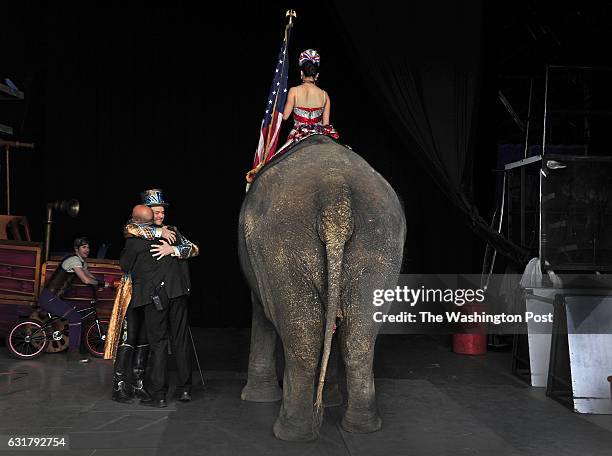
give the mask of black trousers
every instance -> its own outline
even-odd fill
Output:
[[[130,345],[135,348],[138,346],[148,345],[145,323],[144,307],[138,307],[134,308],[129,306],[126,314],[127,328],[127,334],[124,343]]]
[[[189,332],[187,296],[169,299],[163,310],[159,310],[152,304],[144,305],[145,321],[150,348],[150,357],[147,369],[147,389],[155,398],[165,395],[168,390],[167,360],[169,340],[172,339],[172,351],[175,356],[178,373],[176,390],[180,392],[190,389],[192,384],[192,349]]]

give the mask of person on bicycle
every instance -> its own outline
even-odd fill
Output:
[[[83,363],[89,362],[89,358],[81,356],[80,352],[81,342],[81,317],[73,305],[63,299],[64,294],[71,286],[75,276],[83,283],[94,286],[98,288],[109,287],[109,283],[96,279],[88,270],[86,260],[90,253],[89,240],[83,236],[75,239],[73,244],[74,254],[67,256],[57,268],[46,284],[40,295],[38,302],[39,306],[54,315],[59,316],[68,320],[70,330],[68,356],[68,360],[77,360]]]

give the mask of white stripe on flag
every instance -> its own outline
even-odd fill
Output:
[[[258,146],[255,155],[253,165],[256,166],[263,160],[263,156],[265,148],[263,131],[263,127],[264,123],[262,120],[262,124],[260,130],[260,136]]]
[[[279,134],[280,128],[282,122],[282,118],[283,114],[279,112],[278,112],[276,116],[275,122],[274,124],[275,128],[270,142],[271,144],[275,144]]]

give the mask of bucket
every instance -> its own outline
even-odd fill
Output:
[[[453,352],[458,354],[469,355],[479,355],[486,354],[487,350],[487,336],[484,324],[478,323],[469,323],[462,326],[465,332],[453,334]],[[487,308],[485,305],[479,304],[464,305],[461,313],[468,314],[472,314],[480,312]]]
[[[471,355],[481,355],[487,352],[487,334],[453,334],[453,352],[458,354]]]

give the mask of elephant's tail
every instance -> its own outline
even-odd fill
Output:
[[[327,303],[325,317],[325,326],[323,352],[321,360],[319,380],[314,407],[313,428],[317,434],[322,423],[323,413],[323,391],[328,363],[330,355],[334,328],[340,306],[340,289],[343,257],[345,244],[353,233],[354,225],[350,190],[347,183],[343,182],[338,186],[330,186],[329,202],[323,206],[317,226],[319,236],[326,246],[327,268]]]

